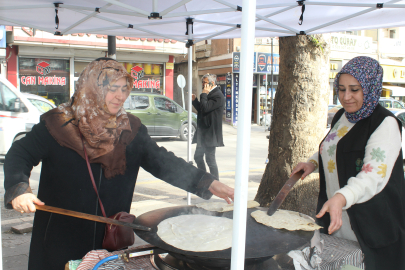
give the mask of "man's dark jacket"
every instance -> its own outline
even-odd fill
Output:
[[[11,208],[10,201],[19,195],[29,190],[29,179],[32,168],[42,161],[41,174],[38,193],[38,198],[47,205],[94,215],[102,216],[96,193],[93,188],[86,162],[77,152],[62,146],[51,136],[43,120],[22,139],[14,143],[7,154],[4,166],[5,184],[5,203],[7,208]],[[91,163],[91,168],[97,188],[107,216],[111,216],[121,211],[130,212],[132,200],[139,169],[141,167],[155,176],[175,186],[207,199],[213,195],[207,190],[213,179],[211,175],[194,167],[164,148],[157,145],[149,136],[145,126],[142,124],[136,136],[126,147],[126,170],[124,175],[116,175],[110,179],[106,179],[102,170],[101,164]],[[51,270],[64,269],[65,264],[70,260],[80,259],[89,251],[101,248],[106,224],[37,210],[34,220],[28,270]],[[136,118],[132,115],[128,114],[129,119]]]
[[[197,143],[197,147],[217,147],[224,146],[223,140],[222,127],[222,120],[224,108],[225,100],[224,96],[221,91],[219,86],[211,90],[209,94],[202,93],[200,96],[200,101],[196,98],[193,102],[194,108],[198,111],[197,124],[197,130],[193,138],[193,143]]]
[[[394,270],[405,269],[405,183],[404,178],[402,149],[397,149],[399,151],[385,154],[398,156],[396,162],[392,170],[390,178],[384,189],[369,200],[365,202],[356,204],[347,209],[351,226],[357,238],[365,257],[365,265],[367,270]],[[379,105],[376,108],[370,117],[358,121],[353,127],[337,144],[336,156],[339,184],[341,188],[346,185],[350,177],[355,177],[359,172],[357,168],[357,160],[364,160],[365,148],[370,137],[373,133],[380,125],[387,116],[395,117],[391,112]],[[319,156],[320,190],[317,211],[318,213],[327,199],[326,190],[325,173],[323,169],[322,159]],[[322,218],[317,220],[317,223],[324,227],[322,232],[326,233],[330,223],[330,217],[328,212]],[[340,109],[336,114],[332,122],[332,128],[344,113],[344,109]],[[397,119],[399,129],[402,129],[400,121]]]

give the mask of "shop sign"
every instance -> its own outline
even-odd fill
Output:
[[[405,83],[405,67],[403,66],[396,66],[382,65],[383,69],[383,82],[400,83]]]
[[[232,65],[233,74],[234,73],[239,73],[240,71],[241,66],[240,65],[240,52],[233,52]],[[253,71],[255,74],[256,70],[256,57],[257,53],[255,52],[254,51],[253,66]]]
[[[131,68],[131,75],[134,79],[133,86],[133,88],[138,89],[145,88],[160,89],[160,80],[149,79],[145,80],[139,80],[144,77],[145,73],[143,68],[139,66],[135,66]]]
[[[233,99],[233,105],[234,103],[233,110],[233,117],[232,121],[234,126],[237,126],[238,118],[239,97],[239,73],[234,73],[233,76],[234,80],[233,81],[234,88]]]
[[[174,63],[166,63],[166,69],[174,69]]]
[[[257,53],[257,65],[256,72],[259,73],[271,73],[271,67],[272,61],[273,63],[273,74],[278,74],[279,72],[279,67],[280,59],[279,54],[273,54],[273,61],[272,60],[271,53],[259,53],[261,52]]]
[[[21,83],[26,86],[31,85],[41,85],[45,86],[50,85],[62,86],[66,85],[66,77],[56,77],[56,75],[52,76],[44,76],[52,72],[51,71],[50,64],[44,61],[41,62],[36,65],[36,72],[43,76],[21,76],[20,79]]]
[[[226,103],[226,119],[230,121],[231,121],[232,115],[232,76],[229,72],[226,76],[226,97],[225,95]]]
[[[351,52],[371,53],[374,51],[372,47],[373,41],[371,37],[358,36],[354,35],[332,34],[331,36],[331,40],[330,44],[331,46],[331,50]]]
[[[392,55],[405,55],[405,40],[386,38],[382,38],[380,42],[380,52],[385,53]]]

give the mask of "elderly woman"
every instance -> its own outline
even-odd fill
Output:
[[[392,113],[378,104],[382,89],[383,69],[376,60],[364,56],[351,59],[336,76],[334,87],[344,108],[337,112],[332,122],[331,129],[329,133],[321,143],[319,149],[306,163],[300,163],[294,168],[293,173],[304,169],[303,178],[319,168],[320,180],[320,192],[318,202],[318,210],[317,221],[328,233],[338,237],[358,241],[364,254],[365,265],[367,270],[396,269],[405,269],[405,192],[403,166],[403,159],[401,145],[401,124]]]
[[[23,213],[35,212],[35,204],[43,204],[95,215],[101,215],[100,206],[90,178],[83,149],[83,144],[87,152],[98,193],[108,217],[122,211],[129,212],[140,166],[155,176],[173,185],[207,199],[214,194],[227,200],[233,199],[233,189],[215,180],[213,176],[194,167],[164,148],[160,147],[148,136],[146,128],[137,117],[126,113],[122,106],[132,89],[132,79],[121,64],[112,59],[102,58],[94,61],[88,65],[79,78],[79,85],[70,103],[63,104],[43,115],[40,121],[25,138],[13,144],[6,157],[4,166],[5,178],[5,206]],[[88,251],[101,248],[106,224],[40,211],[35,214],[29,258],[29,269],[47,270],[64,269],[64,265],[70,260],[83,257]],[[42,165],[38,197],[32,194],[29,184],[30,171],[42,160]]]

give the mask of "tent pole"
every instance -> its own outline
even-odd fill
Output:
[[[274,59],[273,54],[273,38],[271,38],[271,122],[269,123],[272,123],[273,117],[273,66],[274,68],[273,63]]]
[[[108,36],[108,57],[114,59],[116,59],[116,36]]]
[[[239,111],[238,118],[236,160],[235,183],[235,199],[234,206],[233,229],[231,265],[231,270],[244,270],[245,252],[246,228],[248,181],[248,177],[250,150],[250,143],[251,123],[252,95],[253,75],[252,65],[253,61],[255,29],[256,0],[243,0],[242,5],[241,54],[241,71],[240,80],[239,103]]]
[[[192,162],[191,157],[191,142],[192,120],[192,61],[193,55],[192,44],[189,44],[188,51],[188,96],[187,94],[188,102],[188,134],[189,134],[187,142],[187,160],[190,164]],[[188,41],[192,43],[193,35],[192,37],[193,27],[193,22],[191,18],[191,23],[187,23],[188,31]],[[191,193],[187,192],[187,205],[191,205]]]

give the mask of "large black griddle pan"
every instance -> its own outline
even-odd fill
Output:
[[[257,210],[257,208],[247,209],[247,223],[246,240],[245,259],[250,260],[265,259],[277,254],[284,253],[297,248],[309,242],[315,232],[301,231],[291,231],[279,229],[275,229],[258,223],[251,217],[250,213]],[[167,244],[160,239],[157,234],[157,225],[165,219],[181,215],[202,214],[222,217],[233,218],[233,211],[221,213],[208,211],[194,206],[180,206],[176,207],[163,208],[148,212],[141,215],[136,219],[134,223],[152,228],[152,232],[134,230],[137,235],[145,241],[166,251],[171,254],[175,253],[185,258],[194,258],[196,261],[217,259],[229,261],[231,258],[231,248],[224,250],[209,252],[194,252],[182,250]]]

